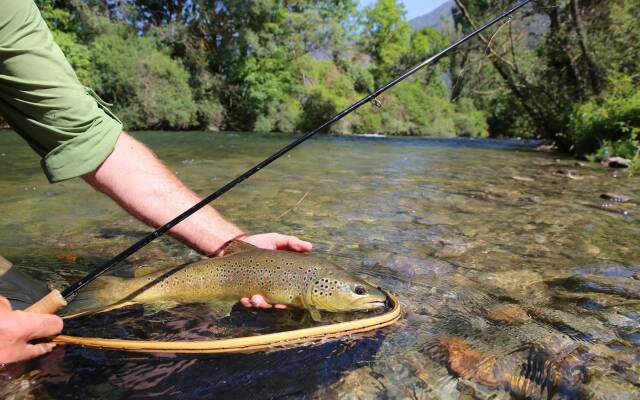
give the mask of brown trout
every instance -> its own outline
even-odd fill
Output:
[[[228,246],[223,257],[207,259],[183,266],[150,271],[147,266],[137,270],[134,278],[101,277],[86,287],[71,304],[73,310],[94,309],[124,302],[151,303],[163,301],[171,301],[181,303],[193,303],[206,302],[211,303],[218,314],[226,315],[240,298],[260,294],[269,302],[307,309],[315,320],[320,320],[319,311],[336,312],[347,312],[376,309],[385,306],[386,296],[381,290],[354,276],[336,265],[325,260],[311,255],[285,251],[265,250],[240,241],[235,241]]]

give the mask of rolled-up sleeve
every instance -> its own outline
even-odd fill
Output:
[[[112,152],[122,128],[121,122],[104,107],[99,105],[91,90],[82,85],[62,52],[53,39],[52,35],[32,0],[0,0],[0,108],[0,112],[13,128],[42,158],[41,164],[46,175],[52,183],[79,176],[95,170]]]

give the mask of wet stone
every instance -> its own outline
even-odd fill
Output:
[[[622,157],[610,157],[603,162],[603,163],[611,168],[615,168],[620,169],[628,168],[632,165],[632,161],[628,159],[626,159]]]
[[[582,398],[592,400],[640,400],[640,392],[637,387],[627,382],[622,381],[603,376],[599,376],[597,377],[591,377],[585,385],[583,386],[580,394]]]
[[[545,291],[544,279],[541,274],[533,271],[523,270],[513,270],[509,271],[490,273],[484,274],[481,279],[481,283],[495,289],[499,289],[504,295],[522,302],[541,301],[547,298]]]
[[[80,255],[72,253],[66,253],[68,254],[64,254],[59,257],[60,261],[67,263],[75,263]]]
[[[525,324],[530,318],[523,308],[516,304],[501,304],[490,307],[485,310],[486,317],[492,321],[505,323],[515,325]]]
[[[598,208],[605,211],[625,216],[630,216],[631,212],[628,210],[611,203],[603,203],[596,207]]]
[[[440,346],[446,354],[448,368],[453,372],[463,378],[494,388],[498,387],[498,380],[494,372],[496,361],[495,357],[485,354],[469,345],[464,339],[455,337],[442,337],[439,341]]]
[[[600,195],[601,199],[613,202],[619,203],[623,203],[627,202],[631,200],[631,197],[621,194],[609,193],[605,193]]]
[[[517,181],[526,182],[532,182],[536,181],[532,178],[524,176],[520,176],[516,175],[511,177],[515,180]]]
[[[565,177],[574,180],[581,180],[585,178],[581,176],[576,172],[576,171],[568,169],[559,169],[561,170],[557,170],[551,175]]]

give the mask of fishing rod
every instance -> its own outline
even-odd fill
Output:
[[[175,218],[144,237],[101,266],[88,273],[85,277],[70,286],[61,293],[56,289],[33,305],[26,309],[31,312],[53,313],[66,305],[68,300],[75,296],[79,290],[154,240],[163,235],[176,225],[233,188],[305,141],[343,118],[367,103],[372,102],[378,106],[378,96],[406,79],[424,67],[434,64],[446,55],[479,34],[500,21],[510,16],[533,0],[524,0],[517,4],[507,11],[498,16],[424,61],[412,67],[399,76],[367,96],[349,106],[313,130],[301,136],[226,184]]]

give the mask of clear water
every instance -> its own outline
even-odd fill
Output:
[[[0,397],[73,398],[356,398],[471,399],[543,398],[640,399],[640,179],[592,165],[582,165],[558,155],[525,150],[503,142],[374,138],[318,137],[300,147],[214,203],[217,208],[248,231],[291,233],[312,241],[317,252],[397,293],[407,312],[399,325],[367,336],[265,354],[234,356],[189,356],[132,354],[66,347],[40,359],[0,371]],[[120,251],[149,230],[78,179],[49,186],[40,170],[37,158],[15,134],[0,133],[0,216],[0,253],[30,274],[60,287]],[[190,187],[204,196],[286,143],[285,137],[238,134],[152,132],[138,134]],[[137,307],[66,329],[72,333],[179,338],[230,334],[200,305],[186,305],[157,312]],[[248,333],[259,332],[274,324],[286,327],[306,323],[302,312],[258,312],[236,309],[224,324]],[[126,275],[136,264],[175,265],[198,257],[173,239],[163,238],[133,257],[117,273]],[[604,192],[631,196],[629,203],[614,203],[599,198]]]

